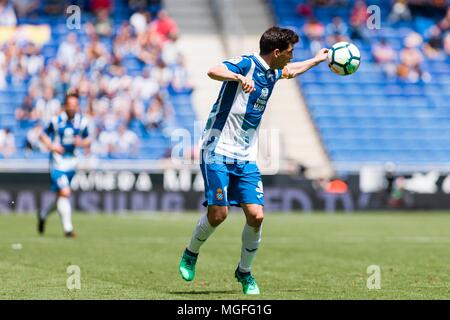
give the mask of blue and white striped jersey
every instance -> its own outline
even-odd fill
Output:
[[[50,157],[50,168],[63,171],[75,171],[77,164],[77,158],[75,142],[75,137],[79,136],[83,139],[88,137],[88,122],[85,117],[78,113],[70,120],[65,112],[62,112],[59,116],[53,117],[45,131],[45,133],[55,142],[59,143],[64,149],[64,153],[63,155],[53,152]]]
[[[255,86],[255,91],[251,93],[245,93],[239,81],[225,81],[222,85],[218,98],[214,104],[211,111],[201,139],[201,147],[208,152],[218,154],[235,159],[249,161],[256,161],[258,148],[258,132],[261,120],[268,100],[271,95],[272,91],[277,80],[281,78],[282,70],[271,70],[268,64],[257,54],[242,56],[222,62],[231,71],[253,79]]]

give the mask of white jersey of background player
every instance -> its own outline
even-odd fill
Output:
[[[56,208],[60,216],[65,235],[68,237],[75,237],[72,223],[71,214],[72,210],[70,200],[70,196],[71,192],[70,183],[76,172],[77,164],[77,148],[88,148],[90,144],[88,136],[88,122],[86,118],[79,113],[78,96],[73,93],[66,95],[64,103],[64,109],[62,113],[52,119],[45,130],[41,135],[41,139],[46,146],[51,152],[50,161],[51,190],[57,192]],[[44,232],[46,219],[51,208],[45,208],[38,213],[38,232],[43,235]]]

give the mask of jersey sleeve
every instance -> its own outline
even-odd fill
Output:
[[[251,59],[243,56],[239,56],[228,60],[226,60],[222,63],[227,67],[227,69],[235,73],[240,74],[245,76],[250,70],[252,64]]]

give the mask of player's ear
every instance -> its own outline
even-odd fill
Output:
[[[278,48],[274,50],[273,53],[275,58],[278,58],[280,55],[281,54],[280,49],[278,49]]]

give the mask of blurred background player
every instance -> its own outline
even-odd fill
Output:
[[[57,192],[56,203],[48,208],[45,208],[39,212],[38,221],[38,233],[44,234],[46,218],[56,204],[56,209],[60,216],[64,232],[66,237],[76,237],[72,223],[72,209],[70,201],[71,190],[70,183],[75,174],[78,161],[76,151],[77,148],[87,148],[91,145],[88,136],[88,122],[86,118],[79,113],[79,106],[78,95],[75,93],[68,93],[65,98],[64,103],[64,109],[61,114],[53,118],[45,130],[41,133],[40,138],[43,143],[51,152],[50,163],[51,190]]]
[[[218,226],[226,219],[229,205],[242,207],[246,217],[246,222],[242,234],[241,258],[235,273],[236,279],[242,284],[244,294],[260,294],[259,288],[250,271],[251,266],[261,241],[261,227],[264,215],[263,213],[264,197],[261,174],[256,163],[258,140],[258,129],[269,98],[276,82],[281,78],[293,78],[326,60],[328,49],[320,49],[314,58],[300,62],[288,64],[293,57],[294,44],[300,39],[295,32],[286,28],[272,27],[265,31],[260,40],[260,52],[231,59],[208,70],[208,76],[212,79],[223,82],[219,96],[211,111],[201,141],[202,147],[200,164],[205,186],[205,196],[206,200],[203,204],[208,207],[207,214],[200,218],[180,262],[179,271],[184,280],[192,281],[195,275],[195,267],[200,247]]]

